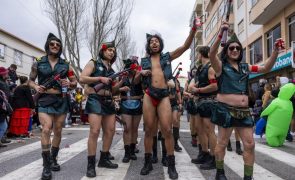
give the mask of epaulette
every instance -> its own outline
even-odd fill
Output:
[[[68,64],[71,62],[66,59],[64,59],[64,62]]]
[[[37,57],[35,58],[37,62],[40,61],[41,61],[42,57]]]

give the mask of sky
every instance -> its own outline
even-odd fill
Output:
[[[161,34],[164,41],[164,52],[169,52],[173,51],[184,43],[190,31],[189,23],[192,13],[195,1],[196,0],[135,0],[135,4],[131,14],[129,23],[133,41],[136,41],[137,56],[141,57],[143,52],[146,41],[145,37],[146,33],[155,31]],[[29,42],[34,45],[43,49],[45,41],[49,32],[57,33],[56,27],[47,16],[44,10],[44,6],[41,0],[1,0],[0,13],[0,28],[11,33],[24,40]],[[172,63],[173,70],[180,61],[182,63],[183,72],[180,74],[186,76],[189,70],[190,62],[189,58],[190,50],[188,50],[181,56]],[[82,58],[81,63],[82,67],[92,58],[86,47],[81,53]]]

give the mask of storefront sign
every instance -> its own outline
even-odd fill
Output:
[[[277,58],[275,64],[271,70],[271,72],[276,70],[281,69],[285,67],[289,66],[293,63],[295,64],[295,62],[292,61],[294,60],[293,55],[293,51],[289,51],[285,53]],[[249,78],[251,79],[261,75],[263,74],[250,74]]]

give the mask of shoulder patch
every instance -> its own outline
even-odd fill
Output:
[[[36,61],[41,61],[42,57],[36,57],[36,59],[35,57]]]
[[[68,64],[71,62],[66,59],[64,59],[64,62]]]
[[[163,54],[162,53],[162,58],[165,59],[169,59],[170,61],[170,54],[171,53],[167,52]]]

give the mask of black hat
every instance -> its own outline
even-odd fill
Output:
[[[49,33],[47,37],[47,40],[45,44],[45,47],[44,47],[47,54],[49,55],[51,52],[49,52],[49,45],[50,41],[54,40],[60,43],[61,44],[60,49],[57,55],[55,56],[59,57],[60,57],[60,56],[62,52],[62,44],[61,40],[56,37],[53,33]]]
[[[124,69],[131,68],[129,67],[133,64],[137,64],[138,66],[138,59],[137,61],[138,57],[136,56],[131,56],[130,58],[123,60],[124,65]]]
[[[110,48],[114,47],[116,50],[115,42],[114,40],[110,42],[105,42],[101,44],[99,52],[99,57],[103,59],[104,59],[103,52],[104,51],[108,48]],[[115,54],[112,60],[111,59],[111,64],[113,64],[116,60],[117,54],[115,50]]]
[[[243,50],[242,45],[237,36],[234,32],[228,40],[221,52],[221,60],[224,62],[226,62],[228,57],[227,55],[227,51],[229,47],[230,44],[235,43],[239,44],[240,48],[241,46],[240,54],[237,61],[240,62],[242,61],[243,57]]]

